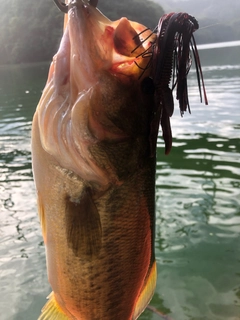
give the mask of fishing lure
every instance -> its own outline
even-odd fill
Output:
[[[197,78],[201,103],[203,98],[206,105],[208,104],[199,55],[193,34],[199,27],[197,20],[187,13],[170,13],[162,16],[159,21],[158,25],[153,31],[156,35],[156,41],[152,43],[152,47],[141,53],[142,57],[150,58],[148,65],[143,71],[143,75],[146,68],[152,68],[152,73],[151,78],[143,81],[148,84],[152,82],[154,93],[154,105],[150,133],[151,153],[153,157],[158,134],[159,126],[161,124],[165,145],[165,154],[169,154],[172,144],[172,137],[170,119],[173,113],[174,109],[173,91],[176,87],[176,97],[179,102],[181,116],[187,109],[190,113],[190,107],[188,98],[187,77],[192,64],[192,54],[195,62]],[[147,41],[148,37],[141,42]],[[141,34],[148,30],[146,28]]]
[[[176,97],[179,102],[181,116],[187,109],[190,113],[190,107],[188,97],[187,78],[192,62],[192,58],[190,54],[190,46],[195,62],[196,70],[201,101],[202,103],[201,81],[202,83],[205,104],[208,104],[200,62],[195,40],[193,34],[199,27],[197,20],[193,17],[186,13],[171,13],[163,16],[159,21],[157,33],[157,40],[153,49],[153,81],[155,89],[155,118],[152,123],[152,133],[155,137],[154,141],[156,141],[159,124],[159,118],[165,143],[165,153],[168,154],[170,152],[172,144],[172,136],[170,123],[170,119],[174,110],[174,105],[172,91],[176,86]],[[172,88],[168,87],[172,78]]]
[[[57,6],[63,13],[67,14],[68,12],[68,5],[67,5],[61,1],[59,0],[54,0],[54,1]]]

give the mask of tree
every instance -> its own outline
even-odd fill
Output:
[[[45,61],[49,61],[57,50],[62,34],[63,14],[59,11],[51,0],[39,0],[35,1],[31,0],[10,0],[2,2],[2,16],[0,22],[1,33],[0,34],[0,64],[13,63],[19,63]],[[151,28],[155,27],[163,12],[162,8],[158,5],[150,1],[138,0],[110,0],[99,0],[99,6],[105,14],[112,19],[118,19],[123,16],[126,16],[130,19],[142,23]]]
[[[102,12],[108,17],[113,20],[116,20],[124,16],[131,20],[139,22],[152,29],[157,25],[160,18],[164,13],[162,7],[154,2],[150,1],[138,0],[122,0],[120,1],[116,0],[112,1],[106,0],[99,0],[99,7]]]

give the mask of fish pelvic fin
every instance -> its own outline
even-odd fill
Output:
[[[157,273],[156,262],[154,261],[149,271],[144,284],[137,301],[132,319],[135,320],[138,318],[145,309],[149,303],[153,295],[155,290],[157,277]]]
[[[64,312],[59,305],[56,300],[53,291],[48,297],[49,300],[45,305],[42,310],[42,312],[38,320],[70,320],[70,319]]]

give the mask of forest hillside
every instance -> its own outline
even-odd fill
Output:
[[[200,29],[196,33],[196,39],[198,43],[211,43],[227,41],[240,40],[240,0],[172,0],[153,0],[162,6],[165,12],[180,12],[184,11],[194,16],[198,20],[200,25]]]
[[[2,2],[2,13],[0,21],[0,64],[23,63],[45,61],[49,61],[57,50],[62,34],[63,13],[59,11],[52,0],[10,0]],[[157,24],[160,17],[166,12],[177,12],[184,11],[196,17],[200,24],[200,28],[195,35],[197,43],[205,43],[238,40],[240,39],[240,1],[232,0],[135,0],[99,0],[99,9],[112,20],[116,20],[123,16],[141,23],[150,28],[154,28]]]
[[[63,13],[60,12],[52,0],[8,0],[2,2],[1,7],[2,12],[0,22],[0,64],[37,62],[42,61],[49,61],[57,50],[62,34]],[[163,14],[163,10],[161,6],[152,1],[140,0],[110,0],[99,0],[99,7],[104,13],[108,17],[113,20],[118,19],[123,16],[125,16],[132,20],[140,22],[151,28],[155,27],[159,19]]]

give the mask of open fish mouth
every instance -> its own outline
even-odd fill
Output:
[[[152,106],[152,101],[146,97],[147,110],[141,110],[143,99],[134,107],[134,101],[130,104],[126,103],[121,107],[126,92],[132,92],[129,88],[141,91],[141,82],[140,77],[142,69],[146,69],[149,59],[142,58],[141,53],[153,49],[152,44],[157,36],[142,25],[124,18],[115,21],[111,21],[92,5],[92,1],[77,0],[69,2],[67,6],[68,12],[64,33],[59,49],[54,57],[50,70],[47,84],[38,107],[38,118],[41,143],[45,151],[60,161],[61,166],[65,167],[86,179],[85,172],[100,184],[105,180],[104,184],[108,184],[109,178],[109,169],[105,172],[97,169],[93,157],[89,158],[88,146],[96,144],[101,140],[107,140],[122,141],[128,139],[138,131],[141,126],[141,131],[149,130],[149,116]],[[132,120],[131,125],[124,121],[122,115]],[[110,96],[106,94],[110,85],[114,88]],[[112,104],[104,105],[104,99],[112,99]],[[55,1],[62,10],[63,2]],[[150,69],[145,71],[144,76],[150,75]],[[116,103],[116,97],[120,100],[119,107]],[[88,167],[83,173],[82,169],[84,165]],[[147,116],[143,116],[142,112],[146,112]],[[95,98],[97,102],[90,102]],[[123,90],[121,94],[116,92]],[[100,97],[96,99],[98,93]],[[125,111],[123,115],[122,107]]]
[[[108,29],[109,33],[113,32],[117,34],[121,34],[121,38],[115,35],[113,41],[115,51],[113,57],[111,68],[112,73],[124,74],[125,77],[133,73],[133,68],[137,67],[143,72],[135,74],[142,79],[148,77],[151,89],[155,91],[154,97],[155,97],[149,138],[152,157],[156,154],[156,143],[160,125],[162,129],[162,133],[165,144],[165,154],[169,154],[172,146],[172,135],[170,123],[170,119],[174,110],[173,90],[176,89],[176,98],[179,102],[180,112],[182,116],[186,110],[190,111],[190,107],[188,95],[187,77],[194,59],[195,65],[201,103],[204,99],[205,104],[208,104],[201,66],[196,43],[193,34],[199,27],[197,20],[192,16],[187,13],[181,12],[179,13],[171,13],[163,15],[160,19],[157,27],[152,31],[147,28],[134,33],[124,34],[123,29],[129,29],[130,22],[125,18],[121,18],[118,26],[112,24]],[[60,0],[53,0],[62,12],[67,13],[76,6],[81,5],[88,7],[96,7],[99,1],[95,0],[76,0],[68,1],[67,5]],[[132,48],[123,45],[126,42],[131,42]],[[110,21],[105,17],[103,24]],[[129,41],[129,36],[132,36],[132,41]]]
[[[124,17],[116,21],[111,21],[106,17],[96,8],[98,0],[69,0],[64,2],[60,0],[53,0],[61,11],[68,14],[66,20],[69,20],[70,39],[77,39],[77,48],[72,42],[71,44],[75,49],[74,55],[79,56],[78,50],[81,50],[81,55],[85,61],[93,54],[97,65],[113,72],[123,73],[126,77],[136,75],[135,78],[139,78],[140,73],[137,66],[142,70],[147,70],[149,59],[152,54],[148,55],[152,50],[152,44],[155,40],[156,34],[141,24],[131,21]],[[78,36],[83,33],[82,37]],[[92,64],[91,60],[88,64]]]

